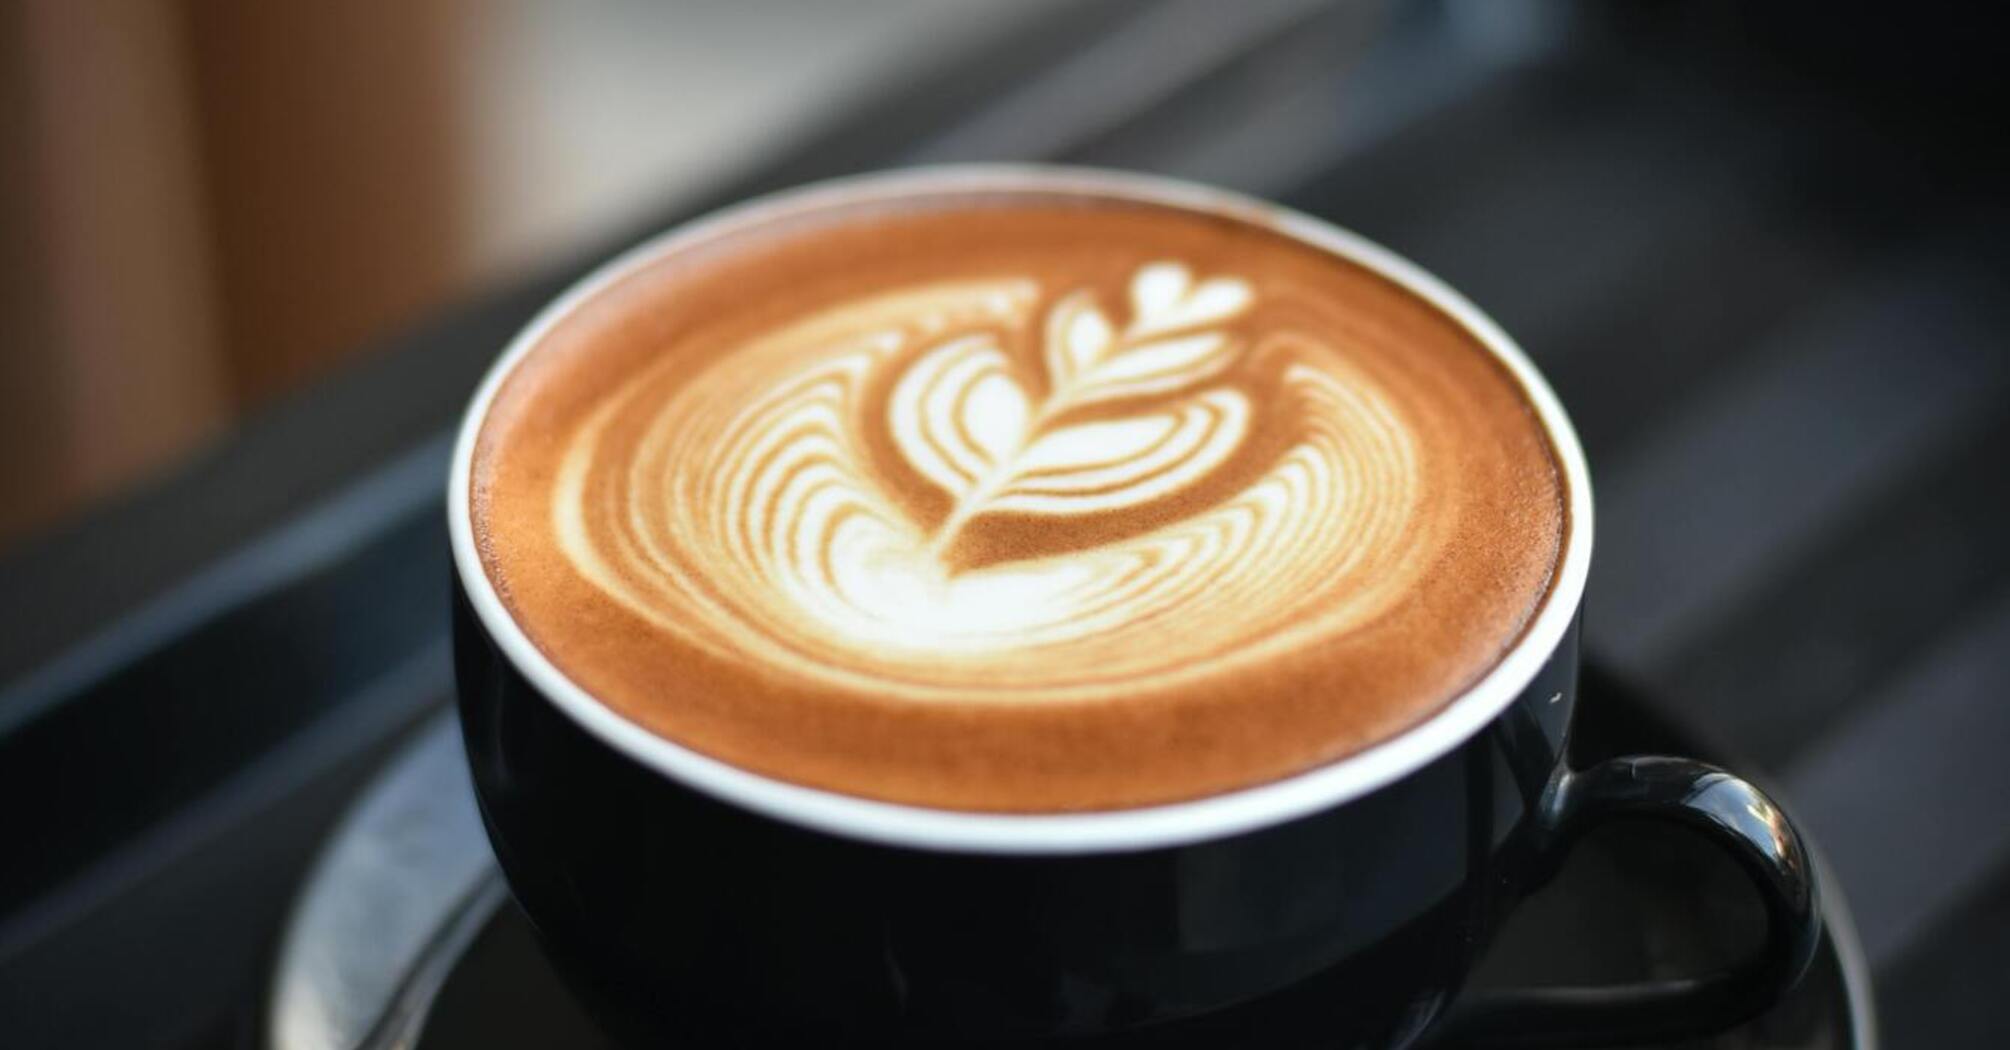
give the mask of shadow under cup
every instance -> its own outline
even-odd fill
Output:
[[[964,813],[872,802],[771,781],[702,757],[628,723],[566,680],[510,621],[476,555],[466,502],[474,436],[500,375],[571,305],[658,247],[613,264],[547,311],[503,358],[468,415],[448,492],[457,574],[454,641],[460,707],[481,814],[510,886],[563,974],[610,1029],[643,1040],[886,1042],[1100,1036],[1146,1044],[1405,1045],[1439,1021],[1507,909],[1543,880],[1582,831],[1612,816],[1646,816],[1698,828],[1738,859],[1767,901],[1768,946],[1745,966],[1684,981],[1510,994],[1461,1008],[1449,1023],[1475,1042],[1555,1044],[1696,1035],[1726,1027],[1772,1003],[1806,968],[1819,929],[1812,873],[1796,832],[1763,793],[1718,769],[1678,759],[1622,759],[1575,773],[1563,758],[1577,693],[1579,604],[1588,567],[1592,517],[1583,459],[1559,406],[1512,343],[1466,302],[1398,258],[1312,219],[1287,215],[1278,220],[1296,236],[1380,271],[1467,325],[1522,378],[1556,445],[1571,493],[1571,537],[1547,603],[1501,664],[1439,714],[1400,737],[1300,777],[1185,803],[1122,811],[1028,816]],[[889,176],[787,194],[780,203],[961,181],[1087,189],[1216,210],[1268,208],[1218,191],[1126,175],[992,167]]]

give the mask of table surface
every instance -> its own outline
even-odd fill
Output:
[[[1869,23],[1684,6],[1521,5],[1552,17],[1491,22],[1471,5],[1409,5],[1378,23],[1367,4],[1173,2],[1078,5],[951,61],[711,195],[717,202],[831,173],[930,160],[1009,157],[1124,166],[1201,178],[1280,199],[1378,239],[1458,286],[1518,337],[1573,412],[1592,460],[1600,519],[1587,625],[1590,650],[1687,734],[1779,786],[1825,848],[1856,909],[1892,1046],[2010,1046],[2010,1025],[1994,1003],[2010,961],[2010,703],[2010,359],[2000,124],[1968,123],[1980,35],[1932,31],[1901,17]],[[215,1047],[250,1044],[281,916],[330,823],[385,756],[446,699],[446,558],[438,499],[448,430],[480,371],[515,328],[613,243],[399,336],[355,368],[262,415],[202,460],[0,563],[0,791],[0,837],[0,1024],[11,1046]],[[683,208],[638,222],[627,243],[684,215]],[[1816,30],[1833,46],[1816,54],[1787,44]]]

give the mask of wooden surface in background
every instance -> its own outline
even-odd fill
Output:
[[[0,125],[9,159],[0,178],[0,211],[8,231],[0,263],[0,334],[6,343],[0,373],[0,542],[79,501],[131,478],[216,431],[227,414],[230,381],[221,363],[198,171],[200,149],[186,85],[180,17],[172,6],[109,0],[18,0],[0,14]]]
[[[0,197],[0,468],[0,545],[177,461],[249,409],[325,370],[456,290],[463,272],[454,71],[461,25],[479,10],[458,0],[361,0],[336,4],[271,4],[250,0],[0,0]]]
[[[237,404],[252,405],[309,377],[446,296],[455,286],[462,240],[456,188],[464,152],[458,147],[453,75],[460,19],[473,19],[478,8],[451,0],[347,0],[341,3],[274,4],[263,0],[204,0],[185,4],[194,98],[202,118],[207,196],[213,207],[223,353]]]

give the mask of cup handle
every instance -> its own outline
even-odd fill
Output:
[[[1755,957],[1727,970],[1691,977],[1592,987],[1547,987],[1474,993],[1458,1002],[1446,1024],[1447,1044],[1491,1048],[1615,1045],[1693,1038],[1718,1033],[1762,1011],[1793,987],[1810,965],[1822,930],[1814,869],[1800,837],[1780,808],[1757,787],[1715,766],[1682,758],[1626,756],[1563,775],[1550,790],[1540,814],[1543,853],[1559,857],[1589,829],[1613,817],[1650,817],[1693,827],[1735,858],[1763,897],[1768,921],[1767,942]]]

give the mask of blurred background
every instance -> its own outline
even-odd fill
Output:
[[[822,2],[443,0],[0,0],[0,1045],[228,1046],[243,1036],[278,918],[315,843],[387,750],[446,702],[446,556],[437,503],[449,426],[485,366],[535,309],[595,261],[679,219],[754,192],[848,171],[948,160],[1035,158],[1186,175],[1278,199],[1366,233],[1434,270],[1498,318],[1544,368],[1580,426],[1599,488],[1599,543],[1588,622],[1591,656],[1685,735],[1776,784],[1826,848],[1858,915],[1892,1046],[2010,1046],[1995,996],[2010,985],[2010,217],[2005,198],[2005,45],[1954,7],[1517,0],[829,0]]]

